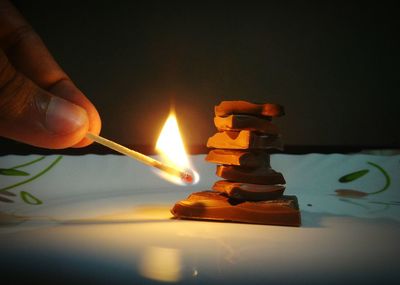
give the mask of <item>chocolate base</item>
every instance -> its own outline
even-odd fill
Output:
[[[177,202],[171,211],[175,218],[186,219],[239,222],[244,223],[292,226],[301,226],[301,220],[299,208],[296,196],[284,196],[275,200],[252,202],[247,201],[241,202],[229,198],[221,193],[213,191],[204,191],[191,194],[187,199]]]

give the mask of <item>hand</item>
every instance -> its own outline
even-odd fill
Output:
[[[84,147],[92,142],[84,137],[88,131],[98,134],[101,127],[100,117],[96,109],[92,104],[57,64],[39,37],[11,3],[6,0],[0,0],[0,135],[12,139],[36,146],[56,149],[70,147]]]

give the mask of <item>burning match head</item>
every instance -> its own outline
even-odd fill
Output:
[[[198,173],[190,169],[185,169],[181,174],[180,176],[181,180],[184,184],[189,185],[197,183],[199,179],[199,177]]]
[[[187,168],[179,168],[158,162],[158,164],[155,164],[154,167],[161,171],[156,172],[162,177],[171,182],[179,185],[186,186],[195,184],[199,181],[200,177],[198,173],[195,170]]]

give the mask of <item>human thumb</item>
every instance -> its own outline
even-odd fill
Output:
[[[88,129],[89,123],[87,114],[85,109],[62,98],[56,96],[40,88],[22,74],[16,71],[13,66],[9,63],[7,56],[0,49],[0,135],[12,139],[29,144],[40,147],[56,149],[70,147],[81,141],[84,137]]]

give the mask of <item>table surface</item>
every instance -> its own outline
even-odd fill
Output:
[[[286,155],[276,154],[271,157],[272,168],[283,173],[287,182],[286,193],[298,196],[302,217],[302,226],[298,228],[234,223],[179,220],[173,219],[169,211],[175,202],[194,192],[208,189],[218,179],[215,175],[215,165],[204,163],[204,155],[191,156],[192,162],[200,174],[200,183],[189,187],[176,186],[160,178],[148,168],[128,158],[116,155],[54,156],[0,156],[0,237],[0,278],[5,284],[43,282],[66,283],[90,282],[96,284],[155,284],[164,283],[203,284],[242,284],[246,282],[253,284],[341,284],[346,283],[381,284],[396,284],[397,259],[400,255],[400,177],[400,156],[378,156],[359,154],[349,155],[331,154]],[[357,190],[370,194],[362,197],[337,196],[337,189]],[[359,174],[347,176],[348,183],[339,182],[339,178],[354,172]]]

